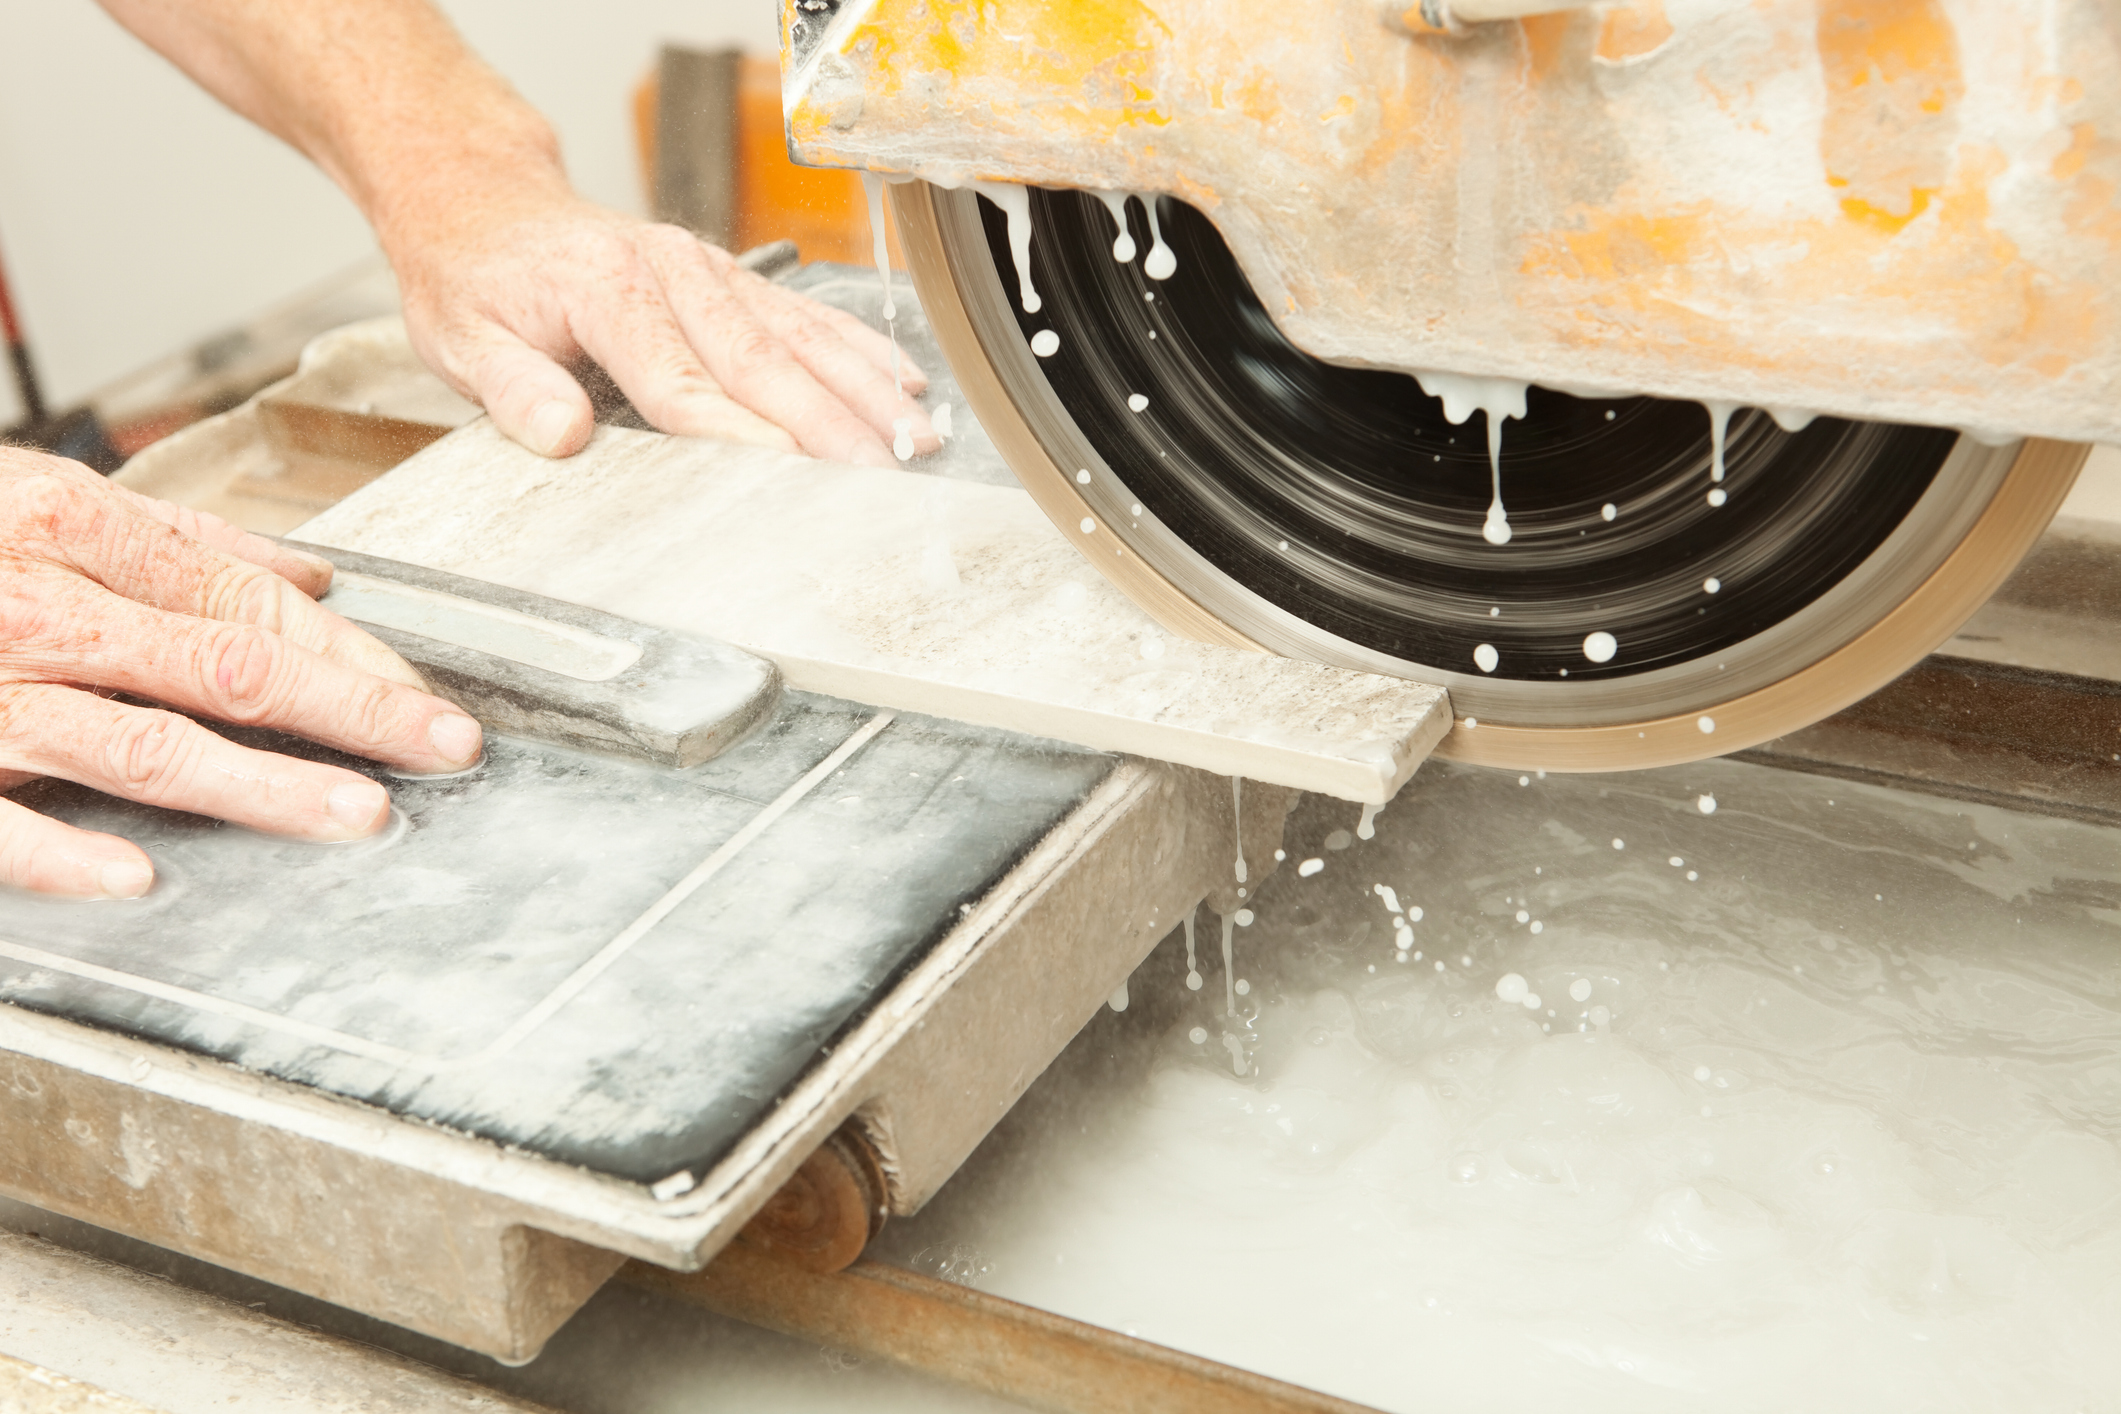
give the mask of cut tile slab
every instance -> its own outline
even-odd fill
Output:
[[[1451,725],[1449,703],[1440,688],[1173,638],[1108,583],[1056,531],[1023,491],[905,472],[851,467],[717,442],[602,427],[580,456],[553,462],[515,446],[483,419],[451,434],[296,531],[297,539],[425,565],[660,625],[719,637],[776,661],[792,687],[1045,736],[1370,803],[1387,802]]]

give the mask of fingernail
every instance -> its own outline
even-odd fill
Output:
[[[850,458],[854,464],[882,468],[897,468],[898,462],[891,450],[880,441],[869,441],[855,445]]]
[[[429,730],[430,744],[440,757],[453,764],[464,764],[474,759],[481,749],[482,732],[478,723],[467,715],[445,711],[432,719]]]
[[[529,434],[533,449],[546,456],[557,456],[575,421],[575,409],[561,399],[548,399],[537,408],[530,419]]]
[[[320,587],[312,592],[320,598],[336,576],[335,565],[321,557],[298,551],[288,551],[290,555],[301,563],[309,572],[310,578]]]
[[[144,861],[123,860],[106,863],[98,870],[98,885],[103,897],[115,899],[128,899],[142,897],[153,884],[154,874],[152,867]]]
[[[367,834],[376,827],[388,807],[388,794],[381,786],[371,781],[344,782],[332,788],[327,796],[327,808],[333,819],[357,834]]]

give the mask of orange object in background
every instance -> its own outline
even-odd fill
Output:
[[[803,260],[869,265],[874,259],[866,196],[858,173],[844,170],[800,167],[789,160],[783,124],[779,65],[777,59],[747,56],[741,60],[738,93],[736,176],[737,207],[731,246],[739,251],[785,238],[795,242]],[[654,193],[658,78],[653,70],[633,91],[633,114],[644,189]],[[906,268],[895,229],[889,235],[888,254],[894,270]]]

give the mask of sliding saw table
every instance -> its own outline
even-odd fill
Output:
[[[135,838],[156,861],[158,886],[136,903],[0,902],[0,1192],[495,1356],[523,1361],[629,1257],[683,1272],[705,1265],[780,1193],[826,1155],[853,1181],[854,1213],[794,1214],[805,1261],[848,1262],[887,1213],[916,1211],[1145,956],[1202,902],[1229,916],[1275,865],[1282,819],[1300,788],[1385,802],[1448,727],[1449,705],[1434,687],[1172,640],[1075,557],[967,428],[960,476],[865,470],[610,426],[564,465],[523,453],[479,421],[451,433],[301,530],[340,570],[326,603],[376,631],[490,726],[486,758],[463,776],[406,780],[352,759],[393,792],[393,823],[371,841],[313,847],[42,782],[22,798],[75,823]],[[140,459],[127,480],[165,488],[203,467],[256,486],[300,482],[320,431],[407,439],[390,381],[416,364],[394,324],[327,337],[287,386]]]

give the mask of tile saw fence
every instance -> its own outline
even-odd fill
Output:
[[[544,463],[472,423],[439,440],[301,531],[342,573],[327,603],[371,627],[493,728],[485,760],[459,777],[408,779],[283,738],[268,744],[369,772],[393,790],[395,821],[374,841],[311,847],[42,781],[22,797],[40,810],[138,840],[158,863],[158,888],[135,904],[0,898],[0,1193],[513,1362],[525,1361],[629,1256],[673,1273],[698,1270],[737,1236],[812,1269],[846,1265],[888,1212],[916,1212],[1154,945],[1202,903],[1231,916],[1273,866],[1283,819],[1300,788],[1387,801],[1449,724],[1439,690],[1168,640],[1097,578],[965,439],[949,450],[972,474],[864,471],[608,426],[574,463]],[[370,327],[324,341],[292,381],[137,458],[125,483],[218,510],[322,500],[427,438],[405,418],[349,370],[390,373],[403,333]],[[949,526],[940,554],[918,527]]]

